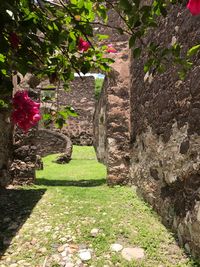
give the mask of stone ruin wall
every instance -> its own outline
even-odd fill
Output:
[[[11,112],[8,110],[1,110],[0,119],[0,154],[0,186],[4,187],[13,184],[30,184],[34,182],[35,178],[35,170],[36,152],[36,148],[34,144],[34,134],[37,128],[37,126],[29,132],[28,135],[24,135],[18,128],[13,126],[10,120],[10,116]],[[31,95],[35,97],[35,93],[32,92]]]
[[[27,134],[25,134],[16,126],[13,134],[13,131],[11,131],[12,140],[10,142],[12,145],[9,150],[12,155],[9,159],[9,169],[8,176],[10,179],[4,180],[4,185],[11,184],[15,185],[32,184],[35,182],[35,171],[37,168],[37,163],[42,164],[40,157],[43,156],[54,153],[63,153],[69,159],[71,159],[72,145],[70,138],[67,137],[74,135],[77,139],[74,143],[91,144],[91,135],[89,142],[84,141],[87,135],[89,135],[92,131],[92,113],[95,110],[90,107],[90,104],[94,106],[94,102],[89,101],[90,96],[94,100],[94,77],[88,77],[85,79],[75,78],[75,81],[72,85],[72,91],[67,92],[60,88],[58,98],[59,108],[68,105],[73,105],[80,114],[80,121],[75,118],[69,119],[69,124],[62,131],[66,133],[65,135],[58,131],[45,129],[38,129],[38,126],[31,128]],[[29,96],[39,102],[40,95],[40,91],[36,86],[40,87],[37,83],[32,85],[29,81],[30,77],[26,77],[20,85],[21,88],[29,90]],[[87,98],[84,98],[84,90],[86,87],[88,91]],[[85,82],[85,86],[81,87],[81,82]],[[93,91],[89,96],[89,91],[92,87]],[[77,105],[78,101],[82,102],[79,106]],[[83,109],[87,107],[87,111]],[[88,110],[88,115],[85,114]],[[29,89],[34,87],[34,89]]]
[[[72,106],[79,116],[77,117],[69,117],[67,121],[67,125],[62,128],[61,132],[66,135],[71,139],[73,144],[78,145],[93,145],[93,115],[94,113],[96,100],[95,99],[95,78],[92,76],[86,76],[84,77],[76,77],[70,84],[70,90],[65,90],[61,87],[58,91],[58,103],[59,107],[68,106]]]
[[[131,166],[130,170],[132,183],[137,186],[139,192],[158,212],[161,216],[164,223],[172,228],[177,233],[180,244],[184,246],[186,250],[190,252],[194,255],[200,256],[200,141],[200,62],[199,55],[196,56],[194,69],[188,72],[186,79],[184,81],[180,80],[177,74],[177,67],[171,66],[164,74],[155,74],[153,78],[149,77],[144,81],[143,63],[147,55],[143,54],[140,60],[136,60],[132,59],[131,74],[132,78],[131,83]],[[160,28],[156,31],[150,33],[146,40],[148,42],[154,41],[161,44],[170,45],[175,38],[182,43],[188,48],[199,43],[200,27],[199,17],[192,17],[184,5],[179,4],[178,7],[173,6],[167,17],[160,22]]]
[[[71,158],[72,146],[69,137],[71,138],[74,144],[85,145],[93,145],[93,116],[95,104],[95,82],[94,77],[90,76],[81,78],[77,77],[75,79],[71,84],[72,91],[64,91],[62,87],[59,91],[58,97],[59,109],[63,106],[73,106],[80,116],[76,118],[69,118],[67,125],[60,133],[59,130],[54,131],[38,129],[38,125],[25,134],[16,126],[13,132],[12,124],[10,122],[10,112],[3,110],[1,111],[0,118],[1,128],[0,126],[1,142],[0,151],[1,155],[0,162],[0,186],[6,186],[10,184],[16,185],[27,184],[31,184],[35,182],[35,170],[37,165],[38,155],[42,156],[53,153],[64,153],[67,158]],[[21,88],[29,90],[29,95],[38,102],[39,100],[39,90],[37,90],[38,83],[34,84],[29,83],[29,76],[23,80],[24,81],[20,84]],[[42,132],[44,136],[40,136]]]
[[[130,141],[130,113],[129,70],[129,60],[128,37],[124,34],[119,34],[119,31],[110,27],[99,27],[98,31],[102,34],[109,35],[110,38],[104,41],[104,44],[112,44],[117,51],[117,54],[108,53],[108,57],[112,58],[116,61],[111,65],[112,69],[110,73],[106,74],[101,95],[97,104],[94,117],[94,145],[98,160],[106,165],[107,169],[107,181],[109,185],[120,184],[127,184],[129,181],[129,167],[130,159],[129,155]],[[111,9],[108,13],[108,25],[114,27],[123,27],[123,22],[115,11]]]
[[[69,154],[69,156],[71,156],[72,146],[71,140],[66,136],[62,134],[51,130],[45,129],[39,129],[37,132],[37,136],[35,136],[35,142],[37,149],[37,155],[41,156],[42,157],[46,156],[50,154],[62,153]]]
[[[112,70],[106,77],[103,85],[103,89],[96,107],[94,119],[94,144],[98,160],[107,166],[107,178],[108,184],[117,184],[119,183],[124,184],[129,182],[129,163],[130,159],[129,154],[130,133],[129,126],[130,119],[129,86],[129,62],[128,51],[126,42],[121,42],[119,43],[115,43],[115,46],[119,51],[111,57],[115,58],[115,62],[112,66]]]
[[[0,187],[2,186],[6,186],[10,181],[10,177],[9,170],[11,162],[11,154],[12,134],[12,126],[10,123],[10,112],[6,110],[1,110],[0,113]]]
[[[36,138],[38,131],[38,125],[29,130],[28,133],[23,133],[23,131],[17,127],[14,127],[14,131],[12,133],[12,161],[9,171],[10,171],[10,178],[11,176],[10,183],[13,185],[23,185],[34,184],[36,176],[35,175],[37,156]],[[39,98],[38,92],[29,88],[28,87],[29,96],[37,102]],[[23,82],[20,88],[27,88]]]
[[[41,97],[42,95],[42,91],[45,92],[46,91],[55,92],[55,99],[43,103],[42,106],[41,112],[44,113],[45,109],[60,110],[65,107],[68,106],[72,107],[78,114],[77,118],[69,116],[66,123],[60,131],[53,123],[46,127],[56,132],[59,132],[70,138],[74,145],[93,145],[93,117],[95,106],[96,101],[95,96],[95,78],[92,76],[86,76],[84,77],[75,77],[73,81],[69,85],[69,89],[65,90],[62,84],[57,89],[54,85],[54,88],[50,90],[49,89],[45,90],[50,85],[48,81],[44,81],[37,87],[41,89]],[[45,128],[41,123],[39,128]]]
[[[172,65],[164,74],[156,74],[153,78],[144,74],[143,67],[147,55],[143,54],[140,60],[131,59],[130,76],[131,74],[130,95],[130,156],[129,152],[129,137],[120,139],[124,141],[124,147],[114,140],[115,136],[120,136],[120,132],[115,131],[115,127],[127,127],[123,115],[122,107],[115,89],[116,85],[120,88],[118,80],[123,69],[116,74],[113,70],[110,76],[106,77],[102,94],[96,108],[94,125],[95,139],[95,146],[98,158],[102,162],[107,165],[108,177],[108,182],[112,184],[124,182],[129,182],[136,186],[138,194],[143,196],[145,200],[149,202],[160,215],[165,225],[169,226],[177,235],[180,243],[191,254],[199,257],[200,253],[200,154],[200,81],[199,54],[195,58],[195,66],[188,74],[185,81],[180,80],[177,74],[178,69]],[[160,28],[156,31],[150,32],[145,42],[153,41],[170,46],[173,40],[180,41],[187,48],[199,43],[200,26],[199,18],[191,16],[185,7],[185,3],[170,10],[168,16],[160,22]],[[118,161],[113,154],[121,156],[120,162],[123,163],[125,151],[130,162],[130,172],[121,179],[121,171],[118,167]],[[115,102],[117,111],[121,114],[115,117],[112,106]],[[116,143],[119,145],[117,150]]]
[[[99,159],[108,165],[108,181],[114,184],[129,181],[137,187],[138,191],[158,212],[162,217],[164,223],[174,229],[178,236],[180,243],[190,252],[195,255],[200,255],[200,159],[200,98],[199,59],[197,55],[195,68],[189,72],[185,81],[178,79],[176,67],[172,67],[163,74],[156,74],[153,78],[149,77],[144,82],[143,60],[132,60],[131,71],[130,101],[131,121],[130,133],[131,137],[131,155],[129,155],[129,85],[123,82],[130,80],[121,74],[127,65],[126,54],[121,59],[126,63],[121,65],[122,69],[116,69],[106,79],[102,95],[98,104],[96,114],[99,110],[100,117],[95,116],[95,136],[96,148]],[[149,35],[147,41],[153,40],[170,45],[172,38],[176,38],[189,47],[199,42],[198,37],[200,33],[199,18],[192,17],[185,8],[180,6],[171,10],[168,17],[161,22],[159,31]],[[10,125],[7,121],[8,113],[1,113],[1,129],[5,130],[1,132],[2,140],[0,166],[1,175],[6,172],[8,156],[5,152],[9,146],[10,132]],[[128,167],[130,158],[130,177],[128,168],[121,169],[120,164],[126,162]],[[174,30],[169,32],[169,28]],[[146,55],[142,55],[144,60]],[[82,102],[87,103],[87,99]]]
[[[16,126],[14,127],[10,120],[10,111],[5,113],[4,114],[8,117],[5,119],[0,119],[0,123],[4,123],[1,128],[3,130],[2,137],[5,137],[5,142],[7,139],[7,146],[0,146],[0,150],[2,148],[3,153],[6,158],[8,167],[7,168],[7,178],[2,185],[7,186],[11,184],[16,185],[33,184],[35,181],[35,172],[37,161],[37,149],[35,140],[37,135],[38,125],[29,130],[26,134],[20,129]],[[29,76],[23,79],[19,85],[19,89],[23,89],[28,90],[29,96],[36,101],[39,101],[39,96],[38,91],[34,88],[38,85],[33,83],[29,83]]]
[[[19,185],[32,184],[35,182],[35,178],[36,156],[36,149],[34,135],[35,137],[35,133],[37,130],[37,126],[30,131],[26,134],[23,133],[20,129],[16,128],[14,133],[13,150],[12,157],[13,155],[12,162],[10,168],[10,174],[11,178],[10,183],[14,185]]]
[[[13,129],[8,121],[10,115],[5,112],[1,114],[2,120],[1,118],[2,129],[9,129],[5,132],[2,132],[2,141],[1,149],[3,153],[0,164],[1,178],[1,185],[5,186],[10,183],[17,184],[30,184],[35,182],[35,170],[38,152],[39,142],[40,143],[37,129],[30,131],[28,135],[25,135],[17,128],[13,139]],[[79,114],[79,118],[69,118],[67,126],[62,129],[62,133],[71,138],[74,144],[85,145],[93,145],[93,117],[95,106],[95,90],[94,92],[95,82],[94,77],[85,77],[81,78],[77,77],[71,84],[73,91],[67,92],[63,90],[59,90],[58,100],[60,106],[72,105]],[[26,78],[20,86],[27,89],[38,87],[38,81],[34,79],[29,80],[30,76]],[[125,36],[121,35],[119,38],[117,31],[115,33],[111,32],[106,32],[112,36],[109,42],[116,41],[123,41]],[[109,14],[111,25],[116,23],[115,16],[112,12]],[[64,152],[65,148],[61,144],[58,149],[59,152]],[[55,137],[54,143],[58,143],[59,138]],[[55,146],[52,146],[52,151],[51,153],[55,152]],[[43,150],[47,152],[43,145]],[[48,134],[45,134],[48,140]]]

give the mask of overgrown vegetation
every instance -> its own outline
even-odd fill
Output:
[[[172,235],[160,222],[157,215],[153,212],[151,208],[137,197],[134,188],[124,187],[117,186],[113,188],[108,187],[105,180],[106,174],[105,167],[97,162],[93,148],[89,147],[79,147],[75,146],[73,152],[72,161],[66,165],[59,165],[51,161],[55,159],[56,155],[51,155],[44,158],[44,163],[45,169],[37,172],[37,185],[31,188],[23,187],[23,191],[30,190],[34,191],[41,190],[46,191],[33,210],[23,208],[17,218],[19,221],[27,209],[31,215],[23,225],[13,240],[5,255],[1,260],[0,267],[11,266],[16,263],[18,267],[31,266],[31,267],[42,266],[46,258],[46,266],[55,267],[61,266],[55,260],[58,254],[58,248],[63,244],[68,243],[78,249],[80,247],[88,247],[92,249],[92,259],[85,266],[103,267],[104,265],[116,267],[156,267],[160,266],[171,267],[190,267],[198,266],[187,258],[182,251],[177,245]],[[117,242],[126,247],[133,246],[142,247],[145,251],[145,259],[138,262],[128,262],[121,257],[121,253],[111,252],[110,245]],[[25,205],[33,200],[32,194],[28,193],[20,201]],[[99,229],[99,233],[96,237],[92,237],[90,233],[93,228]],[[77,258],[77,251],[75,250],[72,257]],[[7,213],[9,210],[9,198],[7,204]],[[10,225],[7,221],[6,225],[8,229]],[[15,199],[15,204],[20,199]]]

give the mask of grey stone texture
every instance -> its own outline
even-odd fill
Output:
[[[144,75],[143,67],[148,55],[143,53],[139,60],[131,58],[130,76],[123,79],[131,81],[124,92],[129,92],[125,97],[128,109],[128,97],[130,101],[130,121],[129,115],[123,116],[125,106],[119,97],[120,87],[123,88],[118,80],[126,66],[122,64],[117,73],[113,71],[106,78],[103,91],[97,106],[95,114],[95,143],[98,159],[107,165],[108,179],[109,184],[130,182],[136,186],[138,194],[148,201],[161,216],[164,224],[170,227],[177,234],[180,244],[193,255],[199,257],[200,253],[200,154],[200,81],[199,77],[200,65],[199,55],[195,56],[193,69],[187,73],[186,79],[182,81],[178,76],[178,67],[170,65],[165,73]],[[151,31],[144,40],[146,44],[153,41],[158,44],[170,46],[176,40],[184,44],[185,52],[194,45],[199,43],[200,23],[198,17],[193,17],[185,7],[187,1],[177,6],[173,5],[166,18],[161,18],[159,29]],[[121,138],[121,129],[127,128],[128,122],[130,122],[130,131],[126,131],[128,136]],[[127,167],[120,169],[120,163],[123,164],[125,158],[130,159],[130,166],[127,159]],[[126,168],[127,175],[122,174]],[[129,132],[130,134],[130,148],[129,145]]]
[[[177,233],[180,244],[194,255],[200,256],[200,223],[199,219],[200,209],[200,123],[200,77],[199,79],[200,63],[199,56],[194,57],[195,62],[193,69],[189,71],[184,81],[180,80],[178,76],[178,68],[174,66],[170,66],[165,73],[150,75],[144,79],[143,64],[147,57],[144,53],[139,60],[132,59],[131,71],[131,165],[130,172],[131,182],[138,187],[138,193],[142,195],[158,212],[162,217],[163,222],[170,227]],[[170,46],[173,39],[184,44],[185,49],[188,49],[199,42],[200,26],[200,21],[196,17],[192,17],[184,3],[170,9],[167,17],[162,19],[159,24],[159,29],[149,33],[145,41],[146,43],[154,41],[159,44],[163,44]]]
[[[45,109],[45,106],[50,108],[57,109],[61,109],[67,106],[71,107],[78,113],[78,117],[68,117],[66,123],[60,131],[62,134],[63,134],[69,137],[74,145],[93,145],[93,115],[94,113],[96,100],[95,99],[95,78],[92,76],[86,76],[84,77],[75,77],[73,81],[69,84],[69,89],[65,90],[62,84],[60,84],[59,88],[55,90],[55,101],[50,101],[48,104],[44,103],[42,109]],[[41,82],[40,87],[44,89],[48,84],[47,80],[43,82]],[[50,125],[49,128],[56,131],[59,131],[54,125]]]
[[[39,129],[37,132],[37,136],[35,136],[35,144],[37,148],[37,154],[42,157],[46,156],[50,154],[60,153],[64,153],[64,154],[69,156],[69,159],[71,159],[72,149],[72,144],[71,139],[61,133],[57,132],[47,129]]]
[[[61,132],[69,136],[73,144],[80,145],[93,145],[93,116],[95,108],[95,80],[93,76],[86,77],[75,77],[74,81],[70,85],[71,91],[65,91],[62,89],[58,91],[58,102],[60,106],[72,106],[78,114],[78,117],[69,117],[67,121],[67,125],[63,127]]]
[[[10,123],[10,111],[5,109],[6,110],[1,109],[3,110],[0,110],[0,187],[9,184],[10,180],[9,168],[11,163],[11,156],[12,132],[12,126]]]

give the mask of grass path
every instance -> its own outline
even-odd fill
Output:
[[[96,161],[93,149],[89,147],[78,147],[74,146],[73,159],[68,165],[59,165],[52,162],[56,155],[52,155],[44,158],[45,170],[37,172],[37,186],[19,189],[21,194],[16,195],[16,190],[9,193],[10,199],[14,195],[13,205],[17,205],[18,211],[17,219],[13,224],[12,215],[8,209],[2,220],[0,231],[0,237],[4,236],[4,243],[10,243],[4,255],[0,261],[0,267],[22,267],[26,266],[37,267],[53,267],[66,266],[59,263],[63,245],[70,245],[72,252],[72,261],[76,262],[76,266],[107,267],[111,266],[130,267],[186,267],[199,266],[187,258],[177,245],[171,233],[167,231],[151,208],[139,199],[132,188],[116,186],[110,189],[105,183],[105,167]],[[129,262],[123,259],[120,252],[111,252],[110,247],[112,243],[119,243],[126,247],[142,247],[145,251],[145,258],[142,260]],[[90,248],[92,252],[92,259],[86,263],[82,264],[76,252],[81,248]],[[92,237],[90,231],[96,227],[99,231],[96,237]]]

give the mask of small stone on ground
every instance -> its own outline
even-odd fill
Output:
[[[133,247],[135,248],[128,247],[130,248],[124,248],[122,251],[122,257],[128,261],[135,260],[139,260],[144,258],[145,256],[144,249],[137,247]]]
[[[115,243],[110,246],[111,251],[116,252],[118,252],[122,250],[123,248],[124,247],[120,244]]]
[[[95,228],[93,229],[92,229],[90,233],[92,237],[96,237],[98,235],[99,231],[99,229]]]
[[[86,249],[81,249],[83,250],[79,250],[79,256],[82,261],[87,261],[91,259],[92,258],[91,253],[90,251]]]

